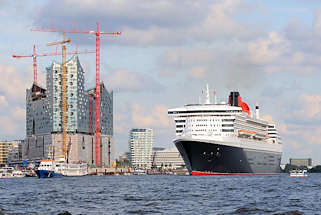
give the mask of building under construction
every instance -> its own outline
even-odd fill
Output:
[[[35,83],[30,88],[26,90],[26,137],[23,152],[23,159],[30,160],[51,159],[57,159],[64,156],[63,141],[63,114],[62,105],[63,101],[62,76],[62,65],[54,61],[47,69],[46,82],[46,89]],[[89,164],[96,164],[96,135],[95,92],[96,88],[85,90],[84,83],[84,72],[77,55],[75,55],[66,62],[66,79],[65,84],[66,88],[67,112],[66,110],[67,124],[66,128],[67,132],[66,140],[67,156],[69,162],[86,162]],[[100,130],[101,134],[100,139],[100,150],[97,150],[102,166],[110,166],[114,160],[113,127],[113,92],[108,92],[103,83],[100,83]]]

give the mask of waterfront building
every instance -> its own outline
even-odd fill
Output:
[[[117,167],[124,168],[129,168],[130,166],[130,152],[126,152],[120,155],[117,163]]]
[[[153,168],[164,169],[174,169],[185,168],[185,164],[179,152],[176,147],[173,147],[173,148],[158,150],[160,149],[153,150],[153,162],[152,164]]]
[[[11,142],[13,143],[9,145],[8,149],[8,153],[7,162],[9,165],[20,164],[22,161],[22,149],[24,142],[24,140],[16,140]]]
[[[31,88],[26,90],[26,143],[23,149],[23,158],[27,160],[56,159],[62,157],[62,65],[54,61],[47,69],[46,84],[46,88],[34,83]],[[95,88],[85,90],[85,86],[84,71],[76,54],[66,62],[67,72],[66,71],[67,118],[67,146],[69,161],[74,162],[82,161],[91,164],[95,164],[96,155],[95,136]],[[101,83],[101,143],[100,147],[102,166],[111,166],[114,160],[113,129],[113,92],[108,92],[103,83]]]
[[[312,159],[310,158],[290,158],[289,161],[290,165],[299,166],[305,166],[309,168],[311,167],[312,169]]]
[[[13,159],[13,158],[17,160],[20,158],[21,154],[21,146],[20,141],[0,141],[0,166],[3,166],[9,164],[7,163]],[[20,149],[20,155],[19,152],[19,147]]]
[[[6,142],[0,142],[0,166],[4,166],[7,162],[8,147],[8,143]]]
[[[149,128],[141,129],[140,129],[134,128],[136,129],[131,129],[129,137],[130,160],[131,165],[133,168],[140,169],[150,169],[152,164],[152,149],[154,141],[154,137],[153,130]]]
[[[122,154],[119,156],[119,161],[122,162],[120,161],[124,161],[128,160],[129,162],[130,158],[130,152],[126,152]]]

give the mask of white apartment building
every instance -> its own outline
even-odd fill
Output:
[[[153,130],[149,128],[145,128],[147,129],[131,129],[129,136],[130,163],[132,167],[138,169],[150,169],[152,164],[152,149],[154,141],[154,137]]]

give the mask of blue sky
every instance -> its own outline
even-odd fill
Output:
[[[207,82],[216,91],[220,100],[226,100],[230,90],[237,90],[252,109],[257,101],[260,105],[262,117],[277,124],[283,140],[283,163],[291,157],[311,157],[316,163],[320,163],[321,129],[321,1],[303,0],[270,1],[206,0],[138,0],[82,1],[70,0],[18,1],[0,0],[0,44],[0,140],[24,138],[25,132],[25,89],[32,84],[32,59],[12,59],[11,54],[27,55],[32,53],[32,46],[36,43],[38,53],[55,51],[55,47],[47,47],[46,43],[62,39],[60,34],[31,32],[30,27],[49,27],[53,22],[56,28],[71,29],[73,20],[79,30],[95,29],[95,21],[101,22],[101,30],[108,32],[123,31],[120,37],[106,36],[102,38],[101,57],[101,68],[102,78],[109,89],[114,90],[114,133],[117,155],[128,150],[128,133],[131,127],[150,127],[155,129],[155,146],[172,147],[171,141],[174,137],[174,126],[167,115],[167,109],[189,103],[197,102],[201,91]],[[78,56],[85,70],[87,87],[94,86],[95,70],[95,54]],[[74,42],[67,48],[72,51],[78,43],[79,49],[95,50],[95,38],[89,35],[68,35]],[[60,60],[59,58],[43,57],[38,59],[38,66],[40,83],[44,85],[45,67],[49,66],[52,60]]]

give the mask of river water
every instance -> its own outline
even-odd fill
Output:
[[[51,179],[26,178],[0,179],[0,214],[58,214],[66,211],[72,214],[287,214],[321,214],[321,174],[311,174],[306,178],[290,178],[287,173],[278,175],[254,176],[204,176],[170,175],[143,175],[121,176],[99,176],[71,177]]]

